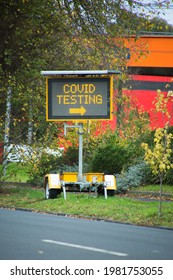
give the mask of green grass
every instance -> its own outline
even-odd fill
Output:
[[[144,186],[133,189],[133,190],[142,191],[148,191],[155,192],[159,192],[160,188],[160,186],[158,185],[147,185],[149,186]],[[163,185],[163,193],[173,194],[173,186],[167,185]]]
[[[6,207],[19,208],[32,209],[33,211],[52,212],[59,214],[65,213],[64,214],[80,216],[81,217],[105,219],[113,221],[129,223],[139,225],[158,226],[169,227],[173,228],[173,201],[169,202],[163,201],[162,206],[162,215],[158,217],[158,201],[152,202],[147,202],[141,201],[136,198],[125,196],[121,196],[117,195],[113,197],[108,197],[107,201],[101,196],[98,197],[84,193],[77,194],[73,193],[67,193],[67,198],[65,201],[62,194],[59,198],[51,200],[44,200],[44,193],[43,189],[35,189],[27,187],[18,187],[10,188],[0,187],[0,207]]]
[[[1,181],[20,182],[26,182],[30,179],[29,172],[29,165],[25,165],[22,163],[8,163],[6,171],[6,175],[7,176],[3,177],[3,167],[4,166],[0,165],[0,173]]]

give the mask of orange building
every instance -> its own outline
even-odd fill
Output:
[[[139,38],[140,39],[131,38],[127,44],[129,49],[130,54],[130,58],[127,64],[128,67],[135,67],[160,68],[166,68],[170,70],[172,70],[172,76],[173,74],[173,35],[154,35],[150,34],[152,35],[144,35]]]
[[[127,54],[128,61],[127,59],[128,72],[130,75],[130,79],[127,84],[123,86],[123,92],[132,98],[137,108],[141,108],[148,113],[150,120],[151,126],[152,128],[163,127],[165,123],[160,112],[156,115],[154,112],[154,107],[153,102],[157,94],[158,89],[162,91],[166,97],[168,93],[172,95],[172,99],[169,103],[167,109],[171,116],[170,125],[173,125],[173,57],[173,34],[153,34],[150,33],[142,35],[137,39],[134,36],[126,40],[126,44],[128,55]],[[114,118],[114,122],[110,122],[110,126],[116,128],[116,121]]]

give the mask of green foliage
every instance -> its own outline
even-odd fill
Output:
[[[128,1],[123,1],[119,2],[110,0],[75,1],[47,0],[28,1],[0,0],[1,18],[0,41],[0,140],[3,141],[5,132],[4,124],[6,109],[6,98],[9,87],[12,93],[10,126],[9,133],[9,141],[13,143],[25,143],[43,146],[56,146],[57,137],[62,128],[62,124],[58,123],[48,123],[45,119],[45,80],[40,75],[40,71],[46,69],[66,70],[85,69],[101,69],[106,68],[115,69],[117,66],[123,68],[126,64],[126,47],[124,44],[124,36],[137,33],[142,26],[143,22],[140,18],[146,14],[142,11],[139,20],[135,11],[137,7],[145,7],[144,2]],[[113,173],[121,171],[123,165],[129,165],[137,151],[134,154],[134,147],[115,146],[111,147],[107,144],[109,149],[102,147],[102,151],[98,151],[91,163],[96,171],[98,165],[99,170]],[[129,106],[127,118],[132,125],[127,124],[124,137],[128,138],[134,128],[133,123],[136,125],[135,138],[145,130],[143,124],[146,120],[144,115],[140,114],[138,119],[138,113]],[[33,173],[37,174],[37,168],[40,170],[38,174],[41,176],[52,166],[57,165],[53,158],[47,158],[47,155],[43,155],[40,162],[32,162]],[[84,141],[85,148],[84,157],[88,163],[92,157],[93,153],[100,145],[104,144],[105,139],[99,139],[99,146],[95,139],[89,139],[88,135]],[[58,159],[58,165],[76,165],[77,161],[76,151],[68,149],[66,154],[64,154],[63,159]],[[114,40],[108,40],[113,37],[119,37],[118,44],[115,52],[115,44]],[[108,153],[108,161],[105,153]],[[160,5],[163,1],[158,1]],[[133,4],[137,5],[135,9]]]
[[[104,135],[96,141],[96,145],[94,147],[92,151],[92,156],[89,161],[89,169],[92,171],[107,172],[105,173],[116,174],[121,173],[122,170],[126,171],[129,166],[139,164],[143,159],[144,152],[141,146],[141,142],[145,141],[148,143],[153,143],[153,132],[148,129],[142,132],[136,130],[134,138],[132,133],[127,133],[125,138],[123,133],[128,130],[121,131],[117,131],[111,132],[109,127]],[[135,129],[134,127],[133,133]]]
[[[159,90],[157,90],[157,94],[155,102],[154,100],[155,108],[156,112],[160,112],[162,114],[162,118],[164,122],[164,127],[162,128],[158,128],[155,130],[153,142],[153,146],[151,149],[148,144],[149,143],[142,143],[142,146],[145,152],[145,159],[151,167],[153,174],[155,174],[159,176],[160,180],[160,184],[162,187],[162,183],[164,179],[164,175],[170,170],[173,169],[173,165],[172,158],[173,155],[172,150],[172,145],[173,135],[170,131],[169,124],[172,116],[171,115],[167,108],[169,100],[170,101],[172,101],[172,94],[168,94],[167,97]]]
[[[124,146],[115,143],[116,144],[112,145],[109,144],[103,147],[98,148],[98,149],[94,155],[93,159],[91,160],[90,169],[94,172],[102,172],[106,174],[113,174],[121,172],[121,171],[124,166],[124,165],[128,165],[132,156],[132,152],[129,148],[128,146]]]
[[[124,192],[131,188],[136,187],[134,188],[139,187],[143,185],[145,185],[152,180],[152,173],[150,168],[145,162],[141,162],[141,163],[134,165],[131,166],[127,169],[128,170],[123,172],[123,170],[120,174],[116,174],[116,176],[117,188],[119,192]]]
[[[45,130],[49,129],[50,124],[45,124],[45,82],[40,76],[40,70],[49,69],[91,69],[114,68],[124,66],[126,61],[126,48],[123,42],[120,38],[133,33],[137,31],[136,26],[142,26],[138,23],[134,24],[134,17],[138,18],[137,13],[135,17],[134,1],[126,1],[127,6],[123,6],[124,0],[121,5],[115,1],[110,0],[106,1],[91,0],[93,1],[56,1],[50,0],[26,1],[0,0],[1,18],[0,43],[0,111],[1,109],[0,124],[1,129],[0,139],[3,139],[4,127],[3,125],[5,116],[7,91],[10,86],[12,93],[12,106],[10,132],[10,141],[14,143],[18,143],[30,141],[30,144],[39,140],[43,137],[45,143],[44,134]],[[115,55],[115,44],[113,40],[108,40],[108,36],[118,36],[120,41]],[[143,3],[139,1],[136,5],[139,7],[144,7]],[[29,131],[33,133],[29,139]],[[159,1],[160,6],[163,1]]]
[[[79,150],[74,147],[69,147],[66,151],[59,156],[51,155],[46,153],[42,153],[42,154],[36,161],[34,158],[34,163],[31,167],[30,174],[31,178],[30,181],[33,182],[39,183],[43,181],[43,177],[48,173],[55,173],[63,171],[71,171],[75,170],[76,171],[78,160],[78,151]]]
[[[58,159],[54,155],[50,155],[46,153],[42,153],[41,157],[37,158],[36,162],[32,165],[30,165],[30,182],[38,184],[43,182],[43,177],[44,179],[45,174],[50,173],[51,170],[53,170],[57,169],[57,165]]]
[[[70,145],[67,150],[64,153],[62,157],[63,157],[63,164],[69,166],[77,165],[78,163],[78,148],[73,146],[71,147]]]
[[[156,112],[160,112],[164,123],[164,127],[162,128],[158,128],[155,130],[154,139],[154,143],[153,148],[149,148],[148,144],[146,143],[142,143],[142,147],[143,147],[145,152],[145,156],[144,158],[151,168],[153,173],[154,174],[159,176],[160,184],[160,197],[158,211],[158,215],[160,216],[161,215],[162,203],[162,196],[164,176],[172,169],[173,169],[172,154],[172,145],[173,135],[169,130],[169,126],[171,118],[171,113],[167,110],[167,106],[169,101],[172,101],[172,92],[169,92],[169,93],[166,98],[164,94],[158,88],[156,99],[154,103]]]
[[[144,28],[142,29],[146,31],[157,32],[173,32],[173,26],[167,23],[167,21],[163,19],[156,17],[155,17],[147,22],[146,21],[144,18],[143,22]]]
[[[155,145],[152,151],[148,146],[149,145],[145,143],[141,144],[145,151],[145,160],[148,162],[151,167],[153,174],[159,174],[159,176],[163,176],[164,172],[165,174],[167,170],[173,169],[173,165],[170,160],[172,151],[170,147],[171,143],[171,139],[173,139],[173,135],[171,133],[167,134],[167,129],[163,129],[159,128],[155,130],[155,134],[154,141]]]

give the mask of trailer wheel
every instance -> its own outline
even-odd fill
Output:
[[[114,196],[115,194],[115,190],[107,190],[109,196]]]
[[[58,191],[55,189],[49,189],[49,186],[47,181],[45,191],[45,199],[52,199],[57,198]]]
[[[50,189],[49,192],[49,198],[53,199],[57,198],[57,190],[55,189]]]
[[[98,195],[104,195],[104,187],[105,186],[101,185],[97,188],[97,191]]]

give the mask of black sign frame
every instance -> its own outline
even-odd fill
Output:
[[[67,77],[46,77],[46,121],[69,121],[102,120],[111,120],[113,116],[112,114],[113,108],[112,109],[113,87],[113,76],[97,76]]]

